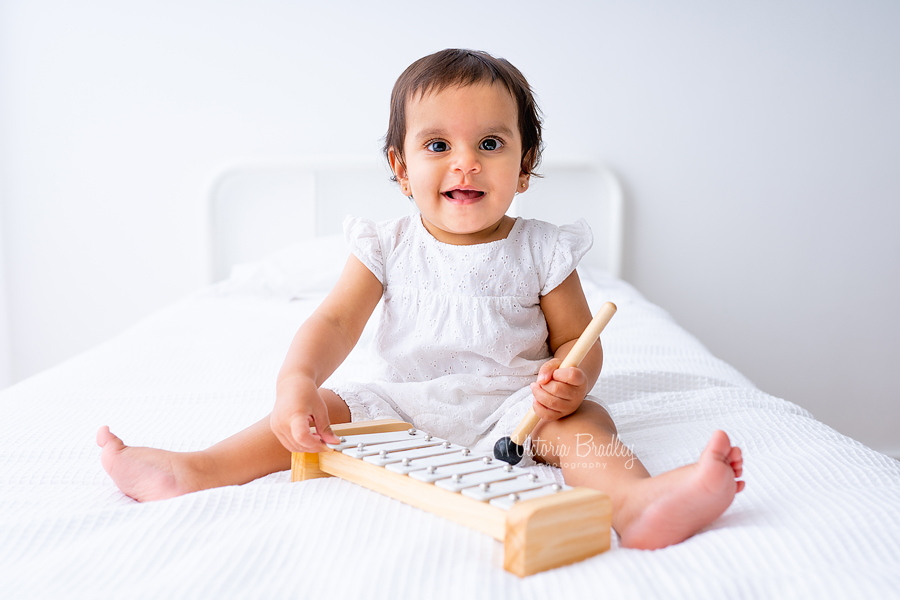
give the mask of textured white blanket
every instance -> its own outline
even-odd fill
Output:
[[[0,595],[4,598],[467,598],[562,598],[883,597],[900,595],[900,464],[821,424],[797,405],[766,395],[677,326],[667,314],[621,282],[594,275],[586,286],[593,309],[610,299],[620,310],[603,335],[606,363],[595,393],[606,399],[624,440],[654,474],[695,461],[713,429],[723,428],[744,451],[746,489],[718,521],[682,544],[655,552],[614,548],[581,563],[520,579],[502,570],[502,545],[491,538],[333,477],[292,484],[284,471],[247,485],[206,491],[163,502],[139,504],[121,494],[102,469],[93,436],[104,423],[128,443],[188,451],[203,448],[263,417],[273,404],[275,377],[293,333],[321,296],[292,301],[264,286],[223,284],[193,296],[143,322],[115,340],[0,393]],[[364,376],[370,364],[361,346],[336,375]]]

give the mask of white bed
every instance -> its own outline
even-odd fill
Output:
[[[620,310],[603,335],[606,361],[595,393],[607,400],[623,441],[636,451],[652,474],[695,461],[713,429],[723,428],[743,450],[746,488],[718,521],[682,544],[653,552],[614,548],[588,560],[521,579],[502,570],[502,546],[492,538],[334,477],[290,484],[289,472],[277,473],[247,485],[210,490],[162,502],[139,504],[119,493],[102,468],[93,436],[104,423],[128,443],[180,450],[201,449],[263,417],[273,404],[275,376],[294,331],[319,302],[345,259],[345,249],[338,235],[341,210],[379,216],[409,209],[377,165],[360,161],[286,161],[273,165],[242,165],[228,170],[212,188],[211,272],[222,275],[240,261],[232,276],[208,286],[95,349],[0,393],[0,598],[467,598],[545,598],[900,597],[900,464],[825,426],[800,407],[762,392],[736,370],[713,356],[663,311],[615,276],[621,260],[621,197],[614,178],[603,168],[571,161],[546,167],[547,178],[521,199],[554,197],[553,203],[521,204],[522,215],[549,215],[548,207],[568,221],[581,209],[593,226],[599,244],[580,271],[592,308],[613,300]],[[364,377],[371,364],[364,339],[335,377]],[[370,178],[373,188],[362,198],[323,197],[321,192]],[[299,241],[280,251],[285,235]],[[317,199],[303,200],[297,186]],[[554,468],[534,467],[557,478]],[[396,199],[376,201],[384,191]]]

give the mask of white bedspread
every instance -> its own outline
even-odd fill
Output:
[[[603,336],[606,360],[596,392],[609,403],[622,440],[636,451],[652,474],[695,461],[713,429],[723,428],[744,451],[746,489],[719,520],[684,543],[655,552],[617,548],[580,563],[521,579],[502,570],[502,545],[486,536],[333,477],[292,484],[286,471],[243,486],[210,490],[162,502],[139,504],[121,494],[102,469],[94,439],[97,428],[106,423],[129,444],[188,450],[201,449],[265,416],[273,403],[275,377],[293,333],[321,296],[292,301],[249,276],[201,292],[148,319],[112,341],[0,393],[0,598],[451,598],[480,599],[549,598],[898,597],[900,583],[900,464],[823,425],[798,406],[761,392],[733,368],[714,357],[661,310],[622,282],[595,276],[586,286],[593,309],[611,299],[620,309]],[[337,375],[364,376],[370,364],[360,347]]]

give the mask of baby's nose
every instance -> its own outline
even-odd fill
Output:
[[[457,152],[453,165],[454,170],[466,173],[476,172],[480,171],[480,160],[476,152],[467,149]]]

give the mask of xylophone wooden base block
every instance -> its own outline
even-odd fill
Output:
[[[607,495],[588,488],[577,488],[571,492],[527,501],[514,506],[508,513],[506,520],[506,532],[504,540],[504,569],[521,577],[580,561],[609,549],[611,532],[611,503]]]
[[[508,511],[437,487],[348,456],[342,453],[329,450],[321,453],[293,453],[292,458],[292,481],[302,481],[320,477],[337,476],[487,534],[504,543],[504,569],[521,577],[579,561],[607,550],[610,546],[611,524],[611,502],[606,494],[587,488],[578,488],[517,503]],[[340,436],[408,430],[411,426],[403,421],[385,420],[336,425],[332,429]]]

